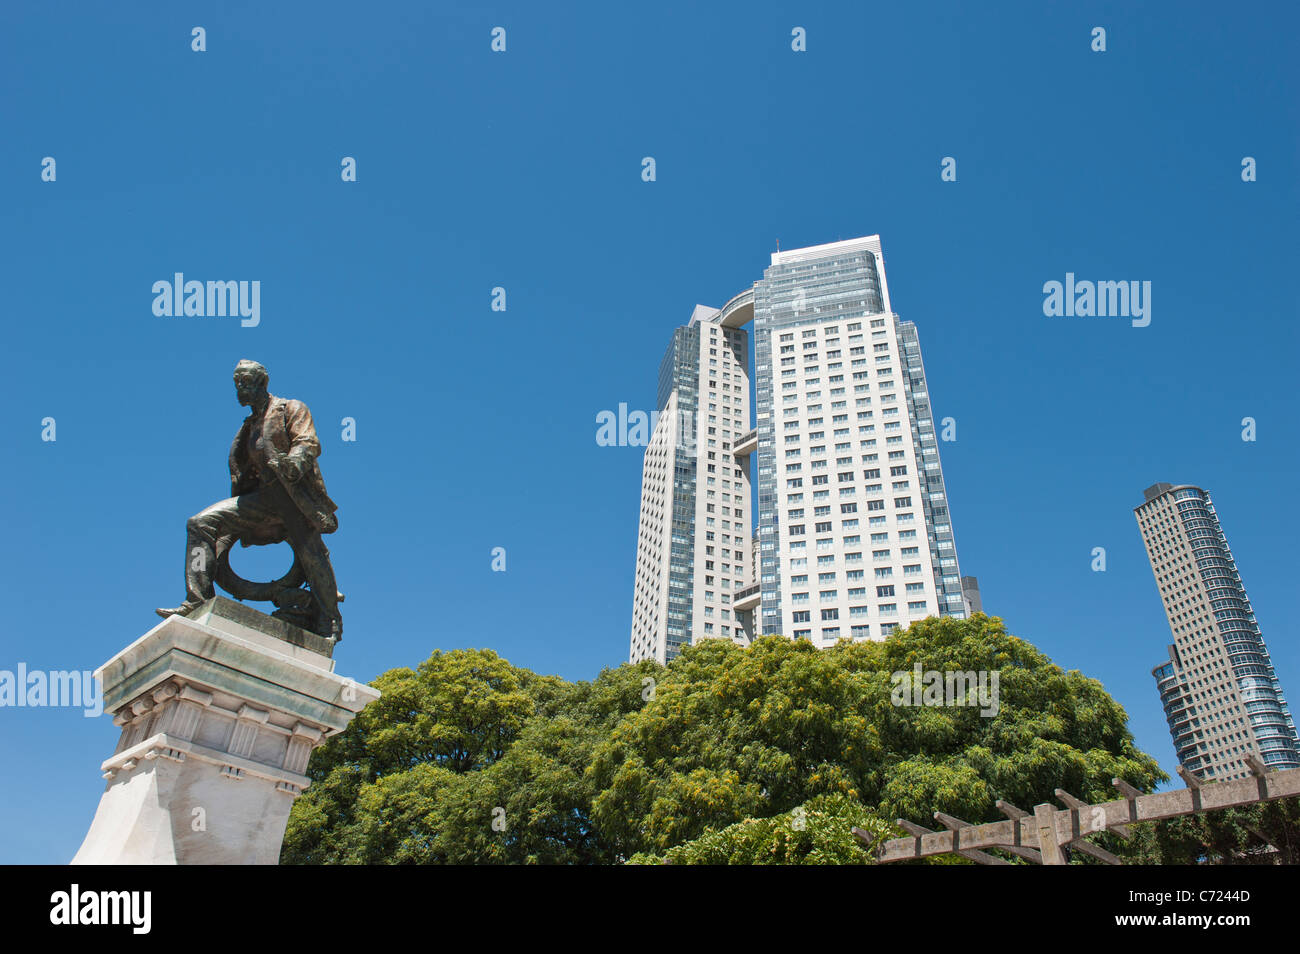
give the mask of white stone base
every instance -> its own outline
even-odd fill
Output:
[[[105,705],[123,731],[114,755],[102,764],[108,784],[90,829],[72,864],[276,864],[292,801],[311,783],[304,773],[312,750],[326,738],[342,730],[362,707],[380,696],[377,690],[334,674],[330,643],[219,596],[185,617],[170,617],[98,669]]]

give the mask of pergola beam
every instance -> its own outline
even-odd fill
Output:
[[[976,850],[967,850],[956,852],[961,856],[980,864],[991,865],[1007,865],[1011,864],[1004,859]],[[964,821],[940,812],[935,812],[934,817],[945,827],[954,832],[960,829],[972,827],[970,823]]]
[[[1029,813],[1002,799],[998,799],[995,804],[1000,811],[1009,818],[1016,820],[1027,817]]]
[[[1054,794],[1067,808],[1076,809],[1087,809],[1092,807],[1090,804],[1073,796],[1061,788],[1056,788]],[[1127,825],[1117,824],[1110,827],[1114,832],[1127,840],[1132,837]]]
[[[992,848],[1011,849],[1037,849],[1047,864],[1063,861],[1062,846],[1073,844],[1090,835],[1138,822],[1152,821],[1300,795],[1300,769],[1255,774],[1248,778],[1217,782],[1203,782],[1180,766],[1180,775],[1190,780],[1188,789],[1146,795],[1136,794],[1132,787],[1118,779],[1112,783],[1126,797],[1098,804],[1081,803],[1060,811],[1050,804],[1036,806],[1032,817],[1004,800],[998,803],[999,810],[1011,817],[1004,821],[965,826],[947,832],[930,832],[922,828],[911,837],[885,841],[877,851],[878,862],[887,863],[948,853]],[[1079,849],[1103,861],[1096,853],[1104,850],[1091,846]]]

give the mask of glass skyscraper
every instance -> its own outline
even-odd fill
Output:
[[[1300,768],[1300,741],[1257,622],[1209,494],[1197,486],[1157,483],[1144,492],[1145,499],[1135,512],[1174,639],[1167,661],[1153,670],[1179,762],[1196,775],[1213,780],[1243,778],[1251,773],[1244,759],[1253,754],[1271,769]]]

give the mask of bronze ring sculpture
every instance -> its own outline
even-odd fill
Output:
[[[299,589],[306,581],[306,576],[295,551],[293,565],[283,576],[276,580],[262,583],[249,581],[238,575],[229,564],[229,554],[236,540],[235,536],[224,536],[218,542],[215,582],[238,600],[269,601],[280,605],[279,600],[286,591]]]

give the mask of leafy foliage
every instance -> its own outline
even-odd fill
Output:
[[[652,662],[602,672],[594,682],[572,684],[512,666],[489,650],[435,652],[418,670],[393,669],[374,682],[384,695],[362,711],[345,731],[314,752],[308,773],[314,784],[294,803],[280,860],[284,863],[595,863],[610,858],[588,820],[593,793],[585,774],[595,746],[625,714],[641,704],[642,676],[663,671]]]
[[[630,864],[754,865],[758,864],[849,865],[869,865],[874,861],[851,831],[856,827],[880,839],[904,834],[877,816],[860,802],[841,794],[819,796],[785,814],[765,819],[749,818],[669,849],[662,858],[638,853],[628,860]]]
[[[1255,805],[1231,808],[1134,826],[1132,842],[1116,849],[1129,863],[1176,865],[1199,864],[1229,865],[1250,864],[1300,864],[1300,796]]]
[[[968,620],[929,618],[882,642],[845,643],[820,651],[807,642],[765,637],[745,651],[721,640],[694,646],[671,666],[653,701],[628,716],[598,748],[592,768],[597,790],[592,818],[621,853],[659,852],[745,817],[769,818],[824,794],[839,793],[878,808],[881,816],[927,822],[937,809],[972,822],[999,820],[998,797],[1026,807],[1052,799],[1058,785],[1084,798],[1112,798],[1111,778],[1117,776],[1146,791],[1165,777],[1154,761],[1135,747],[1124,712],[1095,680],[1056,667],[1030,644],[1008,634],[1000,620],[981,615]],[[983,717],[976,705],[935,707],[894,704],[892,673],[911,671],[918,662],[923,670],[1000,672],[997,715]]]
[[[394,669],[375,681],[384,695],[312,756],[312,785],[293,807],[282,854],[285,863],[601,863],[666,859],[673,863],[863,863],[869,860],[849,831],[853,825],[872,831],[898,816],[925,823],[937,809],[976,822],[1001,818],[993,803],[998,797],[1026,807],[1051,799],[1057,785],[1087,799],[1111,797],[1113,775],[1147,791],[1164,776],[1152,759],[1135,748],[1124,712],[1096,681],[1055,666],[1031,645],[1007,633],[1001,620],[980,615],[968,620],[928,618],[880,643],[847,641],[828,651],[779,637],[761,638],[746,650],[719,639],[690,647],[666,669],[650,661],[603,671],[594,681],[571,683],[514,667],[488,650],[437,652],[416,670]],[[999,672],[998,710],[983,717],[977,704],[940,706],[898,705],[892,675],[923,669]]]

